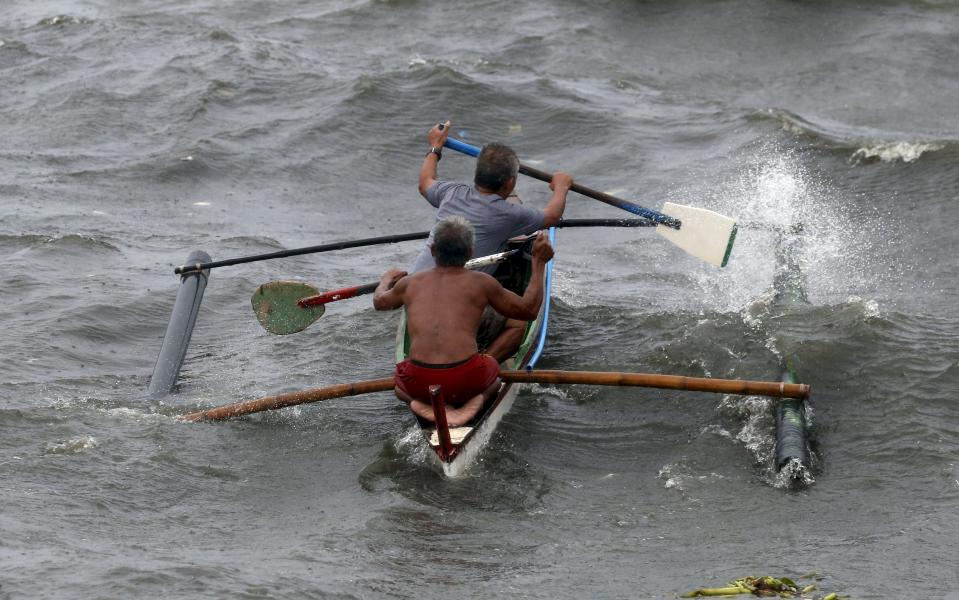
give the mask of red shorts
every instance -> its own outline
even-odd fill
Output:
[[[394,381],[396,386],[411,397],[427,403],[430,402],[429,385],[441,385],[441,393],[446,403],[456,406],[461,405],[490,387],[499,375],[499,363],[492,357],[485,354],[477,354],[464,361],[447,365],[430,365],[409,359],[402,361],[396,365]]]

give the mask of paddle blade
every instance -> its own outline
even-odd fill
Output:
[[[663,226],[656,226],[657,233],[688,253],[707,262],[722,267],[726,266],[733,246],[737,230],[737,223],[730,218],[706,209],[692,207],[666,202],[662,210],[663,213],[681,220],[682,224],[679,230]]]
[[[313,286],[297,281],[274,281],[259,286],[254,293],[251,300],[256,317],[263,328],[272,334],[285,335],[299,332],[305,329],[325,313],[325,305],[320,305],[301,309],[297,304],[300,299],[318,294],[319,290]]]

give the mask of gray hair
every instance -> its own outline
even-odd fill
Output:
[[[463,266],[472,256],[475,236],[472,224],[462,217],[454,216],[437,222],[432,231],[433,240],[432,247],[435,261],[437,266]]]
[[[495,192],[501,189],[510,177],[516,177],[518,173],[520,164],[515,152],[508,146],[498,143],[489,143],[482,148],[477,160],[474,181],[476,185]]]

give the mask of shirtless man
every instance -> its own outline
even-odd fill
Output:
[[[553,193],[543,210],[521,205],[514,193],[520,164],[514,150],[502,144],[491,143],[484,146],[477,160],[473,184],[438,180],[437,169],[443,147],[449,134],[451,124],[448,120],[431,128],[427,135],[430,150],[424,158],[420,169],[418,189],[421,195],[435,208],[437,221],[453,216],[463,217],[475,227],[475,250],[477,258],[504,251],[508,240],[513,237],[532,233],[552,226],[559,222],[564,212],[568,192],[573,182],[572,176],[564,172],[555,172],[549,185]],[[491,338],[482,340],[488,346],[483,350],[501,362],[514,355],[520,344],[526,325],[526,321],[505,318],[490,308],[483,316],[482,330]],[[434,266],[429,241],[415,260],[410,270],[413,274]],[[496,267],[490,266],[480,269],[492,274]]]
[[[474,239],[473,227],[462,217],[452,217],[439,222],[432,231],[431,252],[436,264],[434,268],[410,275],[398,269],[391,269],[384,274],[374,294],[373,303],[376,310],[390,310],[405,306],[411,345],[408,359],[396,365],[395,380],[397,398],[408,403],[415,414],[428,420],[435,421],[428,390],[429,385],[440,385],[447,405],[447,420],[450,427],[465,425],[477,414],[486,399],[497,391],[500,385],[498,360],[488,355],[478,353],[476,335],[485,307],[489,305],[508,318],[526,321],[536,318],[543,299],[545,265],[554,255],[545,233],[539,235],[532,247],[532,276],[522,297],[504,288],[489,274],[463,268],[473,253]]]

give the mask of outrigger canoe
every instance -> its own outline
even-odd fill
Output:
[[[547,264],[544,280],[544,299],[536,318],[528,323],[518,352],[504,362],[499,390],[465,427],[452,428],[415,418],[431,459],[446,476],[455,477],[464,473],[479,454],[501,420],[511,407],[522,384],[572,384],[645,387],[745,395],[757,395],[804,400],[811,394],[809,385],[793,383],[794,376],[778,382],[719,379],[637,373],[533,370],[544,348],[550,312],[552,273],[552,261]],[[270,333],[287,334],[302,331],[322,315],[325,303],[373,292],[379,283],[374,283],[321,293],[315,288],[301,282],[277,281],[260,286],[254,294],[252,301],[258,320]],[[222,420],[262,411],[361,394],[386,391],[394,389],[394,377],[390,377],[263,397],[182,415],[184,421]],[[475,259],[466,266],[473,268],[491,264],[500,264],[496,274],[509,289],[522,293],[531,277],[531,262],[519,248],[499,254]],[[404,313],[397,332],[396,359],[399,363],[408,357],[409,341]],[[555,247],[555,229],[550,228],[549,238]],[[442,401],[442,395],[434,391],[434,400]],[[445,415],[445,410],[435,410],[436,415]]]
[[[498,392],[490,398],[470,423],[460,427],[450,428],[445,426],[445,419],[440,419],[439,425],[414,415],[422,432],[425,443],[429,445],[434,463],[447,477],[457,477],[463,474],[480,453],[502,418],[510,409],[520,389],[523,384],[503,382]],[[552,261],[549,262],[544,280],[544,298],[537,318],[528,323],[520,346],[516,354],[505,362],[505,367],[511,369],[532,369],[541,354],[545,341],[549,315]],[[523,293],[531,275],[531,259],[524,253],[518,252],[499,265],[494,275],[509,289],[519,294]],[[398,328],[396,347],[396,363],[407,359],[410,343],[404,311]],[[550,243],[555,241],[555,229],[549,229]]]

